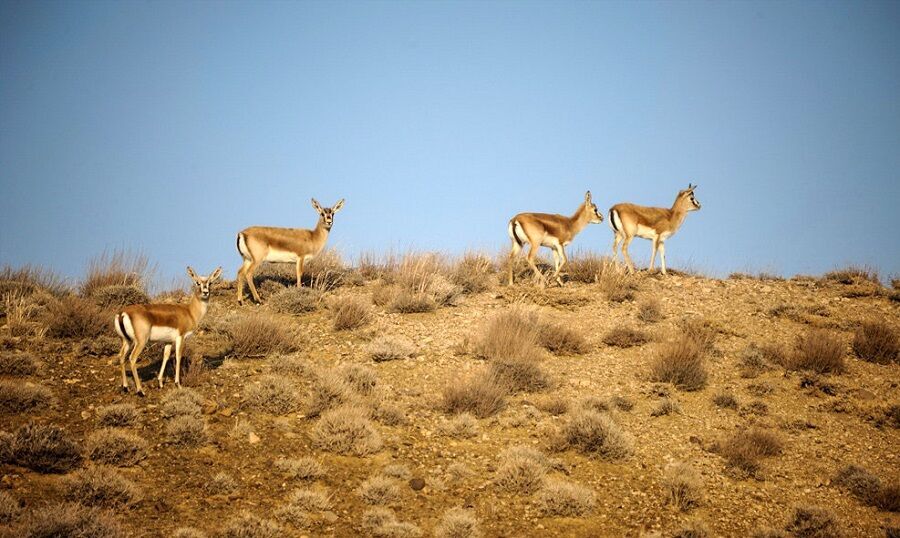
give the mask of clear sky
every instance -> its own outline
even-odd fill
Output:
[[[328,204],[346,198],[329,240],[351,259],[360,251],[410,248],[459,252],[471,247],[496,251],[507,244],[506,221],[519,211],[572,213],[588,188],[602,209],[620,201],[669,206],[678,190],[694,181],[703,210],[690,215],[667,249],[670,267],[688,264],[716,275],[738,270],[818,273],[849,262],[873,265],[886,275],[900,272],[900,2],[163,2],[3,2],[0,14],[0,264],[42,263],[68,275],[81,274],[88,259],[106,249],[126,248],[147,253],[165,276],[180,275],[187,263],[204,273],[221,264],[232,277],[239,263],[234,234],[250,224],[312,228],[316,219],[309,198]],[[609,251],[612,234],[606,223],[586,229],[571,247]],[[631,252],[647,260],[649,242],[636,240]]]

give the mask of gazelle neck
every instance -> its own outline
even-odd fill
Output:
[[[332,225],[326,225],[324,218],[320,217],[315,228],[314,227],[313,234],[317,237],[326,237],[330,231]]]
[[[687,211],[680,202],[680,199],[677,197],[670,210],[670,219],[672,223],[673,228],[676,229],[680,227],[686,217]]]
[[[591,218],[590,210],[586,203],[583,202],[575,213],[569,218],[572,235],[576,234],[583,230],[590,222]]]
[[[194,321],[195,325],[199,324],[202,319],[205,315],[208,309],[208,299],[203,300],[198,292],[194,291],[192,294],[191,300],[189,306],[190,315]]]

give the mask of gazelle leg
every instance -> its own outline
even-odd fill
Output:
[[[561,259],[561,262],[557,271],[557,281],[562,287],[562,283],[563,284],[559,275],[562,270],[567,266],[568,262],[567,256],[564,248],[561,244],[559,247],[559,255]]]
[[[613,251],[613,260],[616,261],[618,260],[618,250],[619,244],[623,238],[617,233],[614,234]]]
[[[546,286],[546,282],[544,277],[540,271],[535,264],[534,259],[536,257],[537,251],[540,245],[530,242],[530,248],[528,253],[526,257],[528,263],[532,269],[535,275],[538,279],[542,287]]]
[[[511,287],[514,283],[514,266],[518,256],[522,249],[518,242],[512,239],[512,247],[509,256],[508,264],[509,268],[509,284]]]
[[[660,255],[661,271],[663,275],[667,275],[666,266],[665,250],[665,246],[664,241],[660,241],[659,246]]]
[[[144,396],[144,394],[139,375],[137,371],[136,364],[138,357],[143,350],[147,342],[138,340],[135,343],[130,355],[130,367],[135,385],[137,394],[140,396]]]
[[[165,368],[171,353],[172,348],[172,344],[166,344],[164,348],[163,358],[161,367],[158,376],[158,380],[159,388],[163,388],[163,381]]]
[[[260,262],[250,261],[249,265],[245,271],[245,276],[247,283],[252,295],[255,302],[262,303],[258,293],[253,279],[255,271],[260,264]]]
[[[300,256],[296,263],[296,287],[301,287],[302,277],[304,265],[304,257]]]
[[[238,302],[241,306],[244,300],[244,281],[246,277],[247,271],[251,263],[249,260],[244,259],[241,266],[238,271],[237,276],[237,296]]]
[[[131,345],[129,341],[123,339],[123,344],[120,352],[119,359],[119,363],[121,372],[123,392],[128,392],[128,384],[126,375],[125,364],[125,359],[131,347]]]
[[[628,268],[629,272],[633,273],[635,271],[633,263],[628,252],[628,249],[633,237],[626,237],[623,242],[622,247],[622,254]]]
[[[654,269],[656,255],[659,242],[657,237],[652,240],[652,246],[651,257],[649,266],[649,270],[648,272],[652,273]]]
[[[180,380],[181,362],[183,345],[184,341],[184,336],[177,336],[175,342],[175,382],[178,387],[181,387]]]

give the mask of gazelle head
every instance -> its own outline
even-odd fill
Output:
[[[601,212],[599,211],[597,206],[592,202],[591,195],[590,191],[587,191],[585,195],[584,207],[586,212],[588,212],[590,219],[590,223],[603,223],[604,218]]]
[[[193,282],[193,287],[196,294],[204,301],[209,300],[211,285],[221,277],[222,272],[222,268],[219,267],[206,277],[198,276],[190,266],[188,266],[187,271]]]
[[[686,211],[695,211],[700,209],[701,205],[695,197],[694,192],[698,185],[689,184],[688,188],[680,191],[676,200],[676,206]]]
[[[333,220],[334,214],[342,208],[344,203],[344,199],[339,200],[333,207],[327,207],[323,208],[313,197],[312,202],[314,209],[318,212],[326,230],[330,230],[333,224]]]

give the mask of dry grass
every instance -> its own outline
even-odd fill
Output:
[[[669,398],[663,398],[651,411],[650,415],[653,417],[665,416],[670,414],[682,412],[680,406],[676,400]]]
[[[788,359],[787,368],[794,370],[803,370],[812,371],[819,374],[840,373],[845,371],[844,357],[845,349],[844,343],[829,331],[821,329],[813,329],[798,337],[793,352]]]
[[[552,323],[541,323],[538,329],[538,344],[554,354],[561,355],[576,355],[586,353],[591,348],[583,335],[575,329],[570,326]]]
[[[570,406],[569,401],[567,398],[560,394],[555,394],[539,399],[535,403],[537,408],[553,416],[559,416],[568,412]]]
[[[13,435],[9,446],[2,451],[5,462],[29,468],[36,471],[48,473],[60,473],[68,471],[78,466],[82,460],[80,446],[70,438],[66,430],[52,425],[45,425],[30,423],[20,427]]]
[[[334,330],[351,330],[359,328],[371,322],[373,318],[372,309],[369,303],[364,299],[360,297],[342,297],[334,301],[331,307],[331,313]]]
[[[89,466],[74,473],[66,478],[63,483],[63,497],[69,501],[76,501],[89,506],[99,506],[111,508],[126,506],[130,505],[140,500],[142,495],[140,490],[132,481],[127,479],[116,469],[104,466]]]
[[[29,296],[42,291],[54,296],[61,296],[68,292],[69,288],[65,280],[58,275],[49,270],[39,266],[26,265],[15,269],[7,265],[0,269],[0,296],[9,293],[17,293]]]
[[[166,437],[168,442],[175,445],[189,447],[197,446],[205,442],[207,438],[206,429],[206,422],[202,417],[186,415],[182,415],[169,420],[165,428]]]
[[[458,383],[447,384],[444,389],[440,406],[443,412],[450,414],[469,413],[479,418],[485,418],[493,415],[505,408],[508,388],[492,376],[483,372],[472,375]]]
[[[317,290],[305,287],[299,288],[294,286],[283,289],[270,297],[269,303],[273,309],[281,313],[297,315],[308,313],[317,310],[321,304],[322,300],[322,293]]]
[[[540,365],[542,357],[537,348],[531,348],[514,357],[498,357],[491,360],[488,366],[488,377],[494,380],[496,385],[503,387],[509,392],[534,392],[544,390],[552,386],[552,382],[550,378],[543,370]]]
[[[319,462],[310,457],[300,457],[302,458],[290,459],[282,458],[275,460],[274,466],[277,470],[291,479],[308,480],[314,480],[325,476],[325,470]]]
[[[368,419],[366,411],[360,408],[344,406],[324,413],[311,431],[313,446],[330,452],[363,456],[378,452],[382,447],[382,439],[379,433]]]
[[[480,538],[482,534],[479,527],[478,520],[472,510],[455,507],[448,510],[444,513],[434,530],[435,538]]]
[[[73,295],[68,295],[52,302],[48,305],[44,315],[44,323],[47,328],[47,336],[58,338],[67,338],[82,339],[95,338],[103,334],[112,332],[113,314],[105,311],[90,301]]]
[[[389,312],[398,313],[423,313],[432,312],[437,309],[438,305],[430,295],[419,292],[412,292],[408,290],[393,287],[394,293],[387,304]]]
[[[305,380],[315,375],[315,369],[308,360],[300,356],[284,355],[276,355],[269,358],[270,368],[270,372],[276,374]]]
[[[782,349],[769,345],[759,345],[751,343],[744,349],[739,360],[740,375],[744,378],[754,378],[766,371],[772,369],[771,361],[774,359],[784,361],[784,351],[778,352]]]
[[[847,285],[856,284],[866,282],[882,286],[878,272],[872,268],[859,266],[848,266],[848,267],[828,272],[823,276],[825,280]]]
[[[97,288],[93,290],[89,298],[103,308],[114,308],[137,304],[145,304],[150,302],[150,299],[144,290],[134,285],[127,285],[115,284]]]
[[[269,519],[263,519],[246,512],[244,512],[228,521],[223,529],[216,535],[221,538],[280,538],[284,536],[284,532],[280,525]]]
[[[261,378],[245,390],[245,401],[251,408],[278,415],[282,415],[296,411],[300,406],[300,398],[293,382],[279,376],[268,375]]]
[[[104,428],[91,433],[86,440],[86,452],[90,460],[99,463],[122,466],[131,466],[146,458],[147,454],[147,442],[139,436],[126,431],[113,428]]]
[[[19,531],[18,537],[23,538],[118,538],[126,535],[119,523],[109,511],[93,507],[87,507],[77,503],[64,503],[44,505],[33,511]]]
[[[415,525],[411,523],[399,521],[393,511],[387,508],[381,507],[376,507],[365,511],[362,515],[362,529],[370,536],[374,538],[414,538],[422,535],[422,531]]]
[[[357,364],[346,364],[339,368],[339,373],[344,381],[352,390],[361,395],[369,396],[373,394],[376,388],[378,382],[377,373],[372,368]]]
[[[203,385],[207,377],[209,370],[202,355],[196,354],[190,357],[183,357],[184,365],[180,380],[182,387],[197,387]]]
[[[460,260],[456,262],[450,270],[449,277],[450,281],[461,289],[463,293],[468,294],[481,293],[493,289],[497,284],[497,268],[491,259],[485,255],[471,252],[465,254]]]
[[[125,403],[123,404],[114,404],[98,407],[96,413],[97,422],[100,426],[107,427],[125,427],[133,425],[136,421],[138,416],[137,407],[133,404]]]
[[[729,465],[742,471],[751,476],[757,476],[760,470],[762,458],[780,455],[783,450],[783,443],[777,435],[770,431],[755,428],[748,430],[740,429],[725,441],[717,444],[713,449],[725,458]]]
[[[374,362],[381,362],[393,360],[399,360],[412,357],[416,351],[415,345],[407,338],[400,336],[382,335],[373,340],[367,347],[367,354]]]
[[[318,487],[310,489],[311,488],[295,489],[289,496],[287,500],[288,504],[293,508],[309,512],[314,511],[322,511],[330,509],[331,505],[331,496],[325,488]]]
[[[672,536],[672,538],[709,538],[712,536],[706,525],[700,521],[692,521],[687,523],[676,531]]]
[[[655,298],[651,298],[641,302],[638,306],[637,319],[646,323],[655,323],[661,321],[664,317],[661,304],[659,300]]]
[[[574,449],[588,456],[609,460],[616,460],[626,458],[633,453],[633,438],[621,429],[608,414],[589,409],[578,409],[572,413],[570,419],[558,432],[556,446],[557,450]]]
[[[893,362],[900,362],[900,337],[895,330],[885,323],[880,322],[865,323],[856,330],[852,344],[852,348],[856,355],[861,359],[879,364],[889,364]]]
[[[863,468],[855,465],[848,465],[840,470],[833,480],[834,484],[848,491],[855,497],[865,504],[887,511],[896,512],[900,511],[900,484],[892,483],[884,486],[880,478],[870,473]]]
[[[21,513],[21,507],[18,500],[5,491],[0,491],[0,525],[7,524],[17,519]]]
[[[693,340],[683,335],[676,340],[665,344],[660,347],[651,365],[650,380],[658,382],[671,383],[681,390],[692,391],[700,390],[706,386],[708,375],[701,347]]]
[[[354,401],[356,396],[353,390],[339,373],[331,370],[326,370],[314,376],[306,409],[306,415],[311,418],[317,417],[326,411]]]
[[[604,344],[615,347],[626,348],[644,345],[651,340],[649,334],[645,331],[625,326],[621,326],[613,329],[606,333],[603,338]]]
[[[233,345],[233,353],[236,358],[258,358],[280,352],[285,353],[293,351],[297,348],[297,339],[293,332],[275,317],[257,313],[242,315],[228,325],[227,330]]]
[[[455,438],[472,438],[477,436],[479,432],[478,422],[473,416],[467,413],[462,413],[446,421],[439,426],[438,431],[444,435]]]
[[[790,533],[796,538],[839,538],[843,536],[843,532],[835,517],[831,512],[816,506],[801,506],[796,508],[790,520],[786,526],[785,530]]]
[[[548,479],[536,494],[536,502],[539,509],[545,516],[561,516],[572,517],[585,515],[595,507],[595,493],[588,488],[575,483],[557,479]]]
[[[526,447],[515,447],[504,450],[500,455],[500,462],[493,482],[503,490],[521,494],[530,494],[538,490],[544,483],[545,476],[547,472],[547,457],[536,450]]]
[[[687,511],[699,505],[703,498],[703,483],[699,473],[692,466],[685,462],[677,462],[666,467],[664,477],[663,484],[667,494],[668,501],[682,511]]]
[[[713,351],[716,338],[719,331],[718,326],[708,319],[704,318],[686,318],[679,321],[678,326],[681,331],[682,338],[692,341],[704,354]]]
[[[568,275],[570,281],[590,284],[599,282],[604,275],[613,272],[618,272],[615,261],[606,256],[600,256],[592,252],[578,250],[571,255],[567,265],[564,270]]]
[[[31,354],[19,352],[5,352],[0,352],[0,375],[20,377],[32,375],[38,371],[38,362]]]
[[[56,300],[44,292],[37,292],[29,295],[22,291],[11,291],[3,294],[0,303],[0,317],[5,317],[3,328],[13,337],[30,337],[35,340],[40,340],[46,335],[47,329],[41,321],[41,314],[45,312],[47,303]],[[35,298],[40,298],[36,302]]]
[[[0,412],[5,413],[21,413],[48,408],[54,401],[53,393],[45,387],[19,381],[0,380]]]
[[[402,490],[400,481],[394,478],[378,474],[363,481],[357,492],[360,497],[366,504],[373,505],[389,505],[398,502],[401,498],[401,494]]]
[[[739,405],[738,401],[734,394],[730,392],[722,391],[713,396],[713,401],[715,405],[721,408],[734,409],[734,410],[738,409]]]
[[[199,530],[192,527],[180,527],[175,529],[173,533],[173,538],[207,538],[207,535],[203,532]]]
[[[111,253],[105,252],[89,261],[86,276],[79,286],[79,293],[85,297],[92,297],[100,289],[111,286],[129,286],[144,290],[150,281],[155,270],[149,263],[147,256],[129,251],[116,250]]]
[[[160,401],[160,408],[161,416],[165,418],[170,418],[180,416],[199,416],[201,413],[201,405],[203,402],[203,397],[195,390],[189,388],[177,387],[167,391]]]
[[[475,356],[485,359],[490,359],[514,357],[523,353],[527,353],[538,344],[538,334],[539,320],[536,312],[522,307],[513,307],[499,313],[490,319],[485,327],[475,338],[472,345],[472,351]]]
[[[206,481],[203,485],[203,491],[209,495],[226,495],[235,491],[238,487],[238,483],[233,476],[225,472],[218,472]]]

